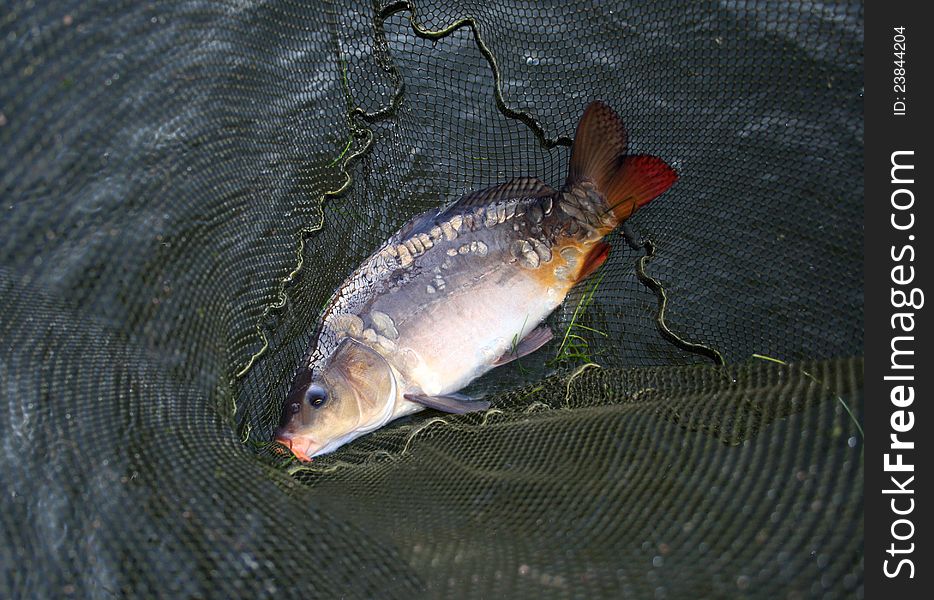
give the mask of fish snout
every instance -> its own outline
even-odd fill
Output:
[[[321,446],[308,436],[282,431],[277,431],[275,435],[275,441],[285,446],[300,460],[304,462],[309,462],[314,454],[319,450]]]

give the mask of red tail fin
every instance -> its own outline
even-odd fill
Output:
[[[627,135],[621,120],[607,104],[597,101],[590,104],[585,110],[578,125],[573,146],[566,186],[570,187],[584,180],[591,180],[604,197],[618,224],[626,219],[638,208],[646,204],[669,188],[677,179],[677,173],[660,158],[647,155],[624,156],[627,143]]]

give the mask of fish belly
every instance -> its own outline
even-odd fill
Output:
[[[490,273],[472,286],[451,293],[442,301],[436,303],[409,324],[401,334],[397,347],[403,356],[401,372],[409,386],[431,396],[457,391],[493,367],[493,363],[527,335],[560,304],[567,292],[567,286],[548,283],[528,272],[503,264],[498,273]]]

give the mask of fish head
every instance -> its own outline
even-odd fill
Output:
[[[288,447],[297,458],[308,462],[312,457],[330,452],[353,439],[381,426],[390,420],[396,400],[397,388],[395,375],[385,358],[363,343],[347,337],[328,359],[323,367],[313,374],[310,368],[302,367],[293,380],[275,435],[276,440]]]

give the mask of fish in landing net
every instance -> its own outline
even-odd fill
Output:
[[[566,183],[559,191],[534,178],[521,178],[465,196],[446,208],[430,210],[411,219],[342,284],[324,310],[318,331],[292,382],[275,437],[303,461],[324,454],[401,416],[429,407],[454,414],[487,409],[488,402],[473,400],[456,392],[487,371],[538,349],[552,338],[551,330],[539,324],[563,301],[572,287],[596,270],[608,257],[609,245],[601,240],[638,209],[668,189],[678,179],[675,171],[659,158],[647,155],[626,155],[626,132],[618,116],[606,105],[596,101],[587,107],[577,127]]]

